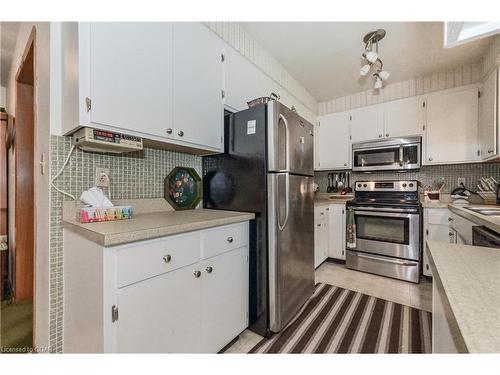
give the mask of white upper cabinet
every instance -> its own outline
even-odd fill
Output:
[[[424,164],[435,164],[456,163],[475,162],[479,161],[478,152],[478,88],[474,85],[436,93],[428,96],[426,100],[426,136]]]
[[[124,133],[182,147],[195,153],[217,153],[223,150],[223,87],[224,81],[223,42],[201,23],[193,22],[188,23],[145,22],[141,23],[79,23],[78,28],[79,54],[79,74],[78,83],[80,116],[79,121],[65,121],[65,133],[71,133],[79,125]]]
[[[223,143],[223,105],[222,101],[223,79],[223,46],[222,41],[202,24],[197,22],[182,23],[173,23],[173,121],[172,126],[175,137],[196,144],[213,148],[221,148]]]
[[[349,118],[349,112],[339,112],[318,117],[318,126],[316,127],[315,142],[316,157],[315,164],[315,169],[321,170],[344,169],[350,168]]]
[[[378,139],[384,137],[384,118],[383,105],[372,105],[374,106],[363,107],[350,111],[351,121],[351,140],[353,143],[363,141]]]
[[[225,94],[224,103],[231,111],[240,111],[248,108],[247,102],[259,97],[268,96],[277,89],[277,84],[253,64],[249,62],[246,58],[232,48],[227,47],[225,57]]]
[[[488,76],[484,82],[479,100],[479,141],[482,160],[488,160],[498,156],[498,112],[498,69],[494,69]]]
[[[384,137],[399,137],[420,135],[423,133],[424,121],[424,99],[421,97],[413,97],[389,102],[384,104]]]
[[[83,59],[81,66],[85,74],[80,77],[80,89],[84,91],[80,104],[87,119],[89,126],[98,127],[102,125],[110,127],[116,131],[131,130],[144,136],[151,135],[164,136],[167,128],[171,127],[172,119],[172,25],[168,23],[91,23],[81,25],[80,46]],[[88,109],[87,102],[91,105]]]

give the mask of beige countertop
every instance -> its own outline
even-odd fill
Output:
[[[315,206],[327,205],[332,204],[338,204],[345,205],[347,201],[348,201],[354,198],[353,194],[349,194],[345,195],[330,193],[317,193],[315,196],[315,201],[314,199]]]
[[[251,220],[256,216],[252,213],[239,212],[205,209],[193,209],[195,210],[175,211],[166,211],[144,212],[134,214],[133,219],[96,223],[89,223],[83,224],[78,222],[70,216],[63,219],[63,228],[71,230],[104,247],[117,245],[135,241],[144,240],[218,226]]]
[[[452,315],[449,319],[454,319],[457,325],[467,349],[471,353],[500,353],[500,249],[489,248],[465,245],[460,245],[434,241],[427,241],[427,249],[435,281],[439,283],[439,287],[443,290]]]
[[[461,205],[449,204],[448,207],[450,211],[455,213],[473,222],[478,225],[482,225],[500,234],[500,216],[488,216],[466,209],[467,206],[480,207],[488,208],[495,207],[500,207],[497,205]]]

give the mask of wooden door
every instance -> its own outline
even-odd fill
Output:
[[[371,140],[375,140],[384,137],[384,120],[383,105],[374,105],[366,107],[360,108],[350,111],[351,141],[356,142]]]
[[[34,145],[35,123],[34,81],[35,67],[34,40],[32,39],[28,46],[22,64],[19,69],[16,79],[15,138],[14,143],[15,173],[15,210],[15,233],[14,250],[15,258],[14,285],[16,302],[20,302],[34,298],[35,231],[36,203],[34,195]]]
[[[123,288],[118,289],[118,309],[119,313],[117,333],[117,350],[121,353],[195,353],[200,351],[200,305],[201,277],[196,278],[194,272],[200,269],[196,264],[163,274]]]
[[[316,169],[332,170],[333,169],[345,169],[350,168],[350,163],[349,120],[349,112],[339,112],[319,117],[319,124],[317,133],[315,137],[315,144],[317,159]]]
[[[205,353],[216,353],[244,330],[248,325],[249,278],[248,247],[242,247],[203,261],[202,273],[201,306],[201,350]]]

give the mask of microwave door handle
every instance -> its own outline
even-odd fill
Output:
[[[403,154],[404,156],[403,149],[403,145],[400,145],[399,150],[399,165],[402,166],[404,165]]]

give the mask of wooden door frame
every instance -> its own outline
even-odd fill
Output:
[[[37,83],[36,77],[37,69],[37,63],[36,59],[37,53],[36,32],[36,28],[33,27],[27,40],[22,57],[19,64],[15,79],[15,87],[16,103],[15,107],[16,119],[20,120],[19,117],[20,110],[18,100],[21,94],[21,90],[31,90],[31,113],[32,117],[30,121],[33,125],[31,130],[32,142],[30,151],[32,158],[32,173],[31,178],[33,183],[31,188],[32,192],[32,224],[32,252],[32,282],[33,318],[33,345],[35,345],[36,339],[35,335],[36,331],[36,273],[37,225],[37,192],[36,163],[35,159],[37,154],[37,105],[36,101]],[[14,149],[15,159],[15,177],[16,181],[15,192],[15,205],[14,210],[15,214],[14,221],[17,224],[20,219],[17,214],[18,208],[18,199],[23,200],[23,197],[18,197],[18,178],[17,174],[18,168],[19,135],[19,120],[18,122]],[[32,64],[32,76],[25,77],[24,69],[26,64]],[[16,225],[15,236],[17,242],[19,227]]]

